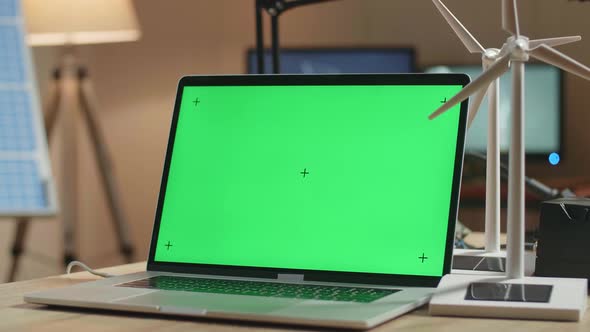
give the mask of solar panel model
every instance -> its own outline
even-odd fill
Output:
[[[48,155],[46,137],[43,125],[34,77],[30,51],[25,40],[26,35],[20,1],[16,0],[0,0],[0,217],[17,217],[50,216],[56,213],[56,199]]]

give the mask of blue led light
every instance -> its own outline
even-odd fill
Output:
[[[558,153],[554,152],[550,154],[548,158],[549,162],[551,165],[555,165],[559,164],[560,160],[560,155]]]

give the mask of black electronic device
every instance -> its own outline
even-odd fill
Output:
[[[527,65],[525,90],[526,108],[525,149],[527,160],[536,161],[546,161],[552,166],[557,166],[564,157],[563,138],[564,110],[567,106],[564,102],[564,92],[563,71],[552,65],[540,63],[532,63]],[[499,112],[500,150],[504,157],[508,158],[509,140],[504,138],[509,137],[511,108],[510,103],[512,93],[511,86],[511,74],[508,73],[501,78]],[[466,141],[466,152],[485,152],[487,148],[488,128],[488,103],[486,97],[467,134]],[[426,68],[424,72],[433,73],[465,73],[474,78],[482,74],[482,64],[472,65],[461,64],[455,65],[444,64]]]
[[[286,74],[335,74],[358,73],[410,73],[415,72],[415,50],[410,47],[316,47],[312,48],[282,48],[279,54],[281,59],[280,72]],[[247,54],[247,73],[252,74],[257,73],[257,49],[248,49]],[[272,51],[267,49],[264,52],[264,67],[269,69],[272,62]],[[268,73],[264,71],[260,73]]]
[[[535,271],[535,276],[590,278],[590,242],[590,198],[573,197],[575,198],[561,198],[548,201],[542,203],[539,232],[539,238]]]

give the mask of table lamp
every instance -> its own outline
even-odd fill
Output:
[[[74,223],[77,218],[77,124],[75,112],[80,111],[89,131],[103,185],[104,185],[108,204],[117,235],[120,252],[128,262],[132,262],[133,250],[126,221],[123,215],[117,188],[103,134],[97,120],[96,98],[86,68],[77,56],[75,49],[77,45],[135,41],[140,38],[140,31],[132,4],[130,0],[23,0],[29,44],[33,46],[63,46],[60,60],[54,71],[44,112],[46,132],[50,139],[57,117],[61,121],[62,139],[61,167],[62,171],[60,191],[60,196],[64,236],[64,263],[66,264],[75,259],[74,244]]]
[[[53,0],[49,1],[37,0],[24,0],[23,3],[27,21],[28,39],[30,46],[55,46],[123,42],[139,40],[140,32],[132,5],[130,0]]]

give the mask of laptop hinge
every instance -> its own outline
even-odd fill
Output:
[[[278,274],[277,276],[277,280],[285,281],[290,282],[300,282],[304,281],[304,275],[302,274]]]

